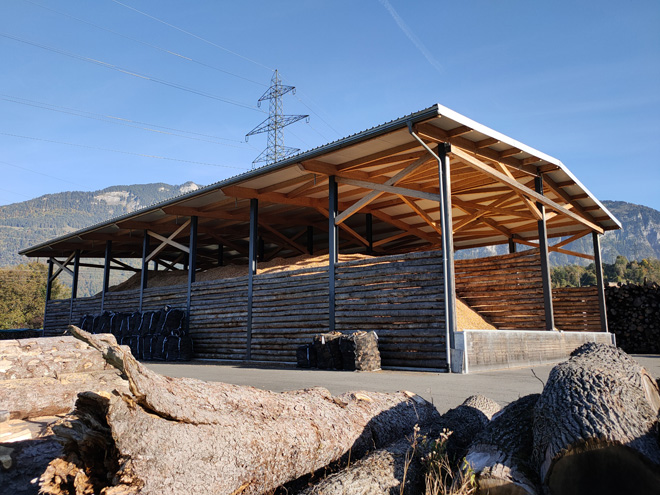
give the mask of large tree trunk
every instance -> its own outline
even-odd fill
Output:
[[[484,396],[470,396],[463,404],[451,410],[420,429],[419,433],[402,438],[384,448],[377,450],[343,470],[328,477],[319,483],[303,491],[300,495],[398,495],[405,494],[414,495],[423,492],[424,474],[421,458],[428,453],[434,439],[446,429],[452,432],[445,445],[448,455],[453,458],[462,456],[472,438],[484,428],[494,413],[498,412],[501,406]]]
[[[658,413],[660,398],[656,382],[631,358],[613,346],[589,343],[577,349],[569,360],[554,367],[535,409],[534,434],[536,460],[542,480],[553,494],[600,493],[635,493],[660,494],[660,446],[658,442]]]
[[[9,411],[11,419],[21,419],[67,413],[73,408],[78,393],[85,391],[109,391],[116,389],[127,391],[127,382],[120,377],[120,372],[106,362],[98,351],[87,344],[70,336],[0,341],[0,410]]]
[[[656,383],[641,366],[625,353],[613,346],[589,343],[576,349],[569,360],[554,367],[535,409],[534,431],[535,455],[542,481],[549,486],[551,493],[569,495],[588,492],[604,494],[613,493],[660,493],[660,446],[658,442],[658,413],[660,397]]]
[[[413,394],[401,393],[391,394],[355,392],[333,397],[327,390],[320,388],[292,392],[276,393],[221,383],[208,383],[197,380],[168,378],[148,370],[106,336],[104,341],[73,327],[72,332],[101,351],[107,361],[118,367],[128,378],[131,393],[107,395],[82,394],[76,404],[74,420],[55,429],[57,434],[66,440],[67,459],[52,462],[42,479],[42,489],[49,494],[77,494],[93,487],[95,492],[108,495],[129,494],[260,494],[347,456],[359,457],[369,450],[382,447],[404,434],[411,432],[415,424],[428,421],[436,412],[432,404]]]
[[[507,406],[493,418],[480,435],[474,440],[465,458],[476,476],[479,495],[489,494],[494,495],[534,495],[538,493],[538,478],[535,473],[534,465],[531,461],[533,440],[533,414],[539,395],[534,393],[517,400]]]

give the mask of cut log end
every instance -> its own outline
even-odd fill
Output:
[[[566,453],[554,466],[548,478],[548,485],[552,495],[580,495],[586,493],[597,493],[601,495],[639,494],[656,495],[660,494],[660,470],[657,465],[653,465],[630,448],[619,445],[613,445],[608,447],[589,450],[574,449]]]

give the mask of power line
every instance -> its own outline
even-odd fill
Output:
[[[252,63],[273,72],[276,70],[254,60],[240,54],[229,49],[183,29],[154,16],[118,1],[119,0],[110,0],[115,3],[165,25],[213,46]]]
[[[244,144],[254,149],[257,149],[243,141],[235,140],[199,133],[162,126],[109,115],[104,115],[86,111],[36,101],[4,94],[0,94],[0,99],[5,101],[62,113],[124,126],[152,132],[174,136],[226,146],[242,149],[245,147],[216,141],[219,140]],[[207,137],[213,139],[205,139],[177,133],[183,133]],[[142,126],[148,126],[166,130],[164,131]],[[178,131],[176,132],[167,132],[169,131]]]
[[[64,12],[45,6],[31,0],[23,0],[29,3],[41,8],[58,14],[67,17],[121,37],[171,55],[187,61],[195,63],[200,65],[238,78],[261,86],[266,86],[265,84],[245,77],[227,70],[196,60],[190,57],[158,46],[153,44],[118,32]]]
[[[120,67],[109,63],[87,57],[53,47],[45,45],[26,39],[0,32],[0,36],[63,55],[76,59],[98,65],[135,77],[147,80],[209,98],[262,113],[267,113],[252,106],[233,100],[225,98],[188,87],[126,69]]]
[[[31,169],[24,167],[11,163],[4,161],[0,161],[0,163],[6,165],[10,166],[24,170],[50,178],[63,182],[82,187],[84,187],[83,185],[78,183],[63,179]]]
[[[223,168],[228,168],[242,170],[246,170],[248,168],[229,165],[225,165],[189,160],[139,153],[87,145],[59,141],[16,134],[0,132],[0,135],[32,140],[52,143],[85,148],[130,155],[146,158],[151,158],[186,163],[211,166]]]

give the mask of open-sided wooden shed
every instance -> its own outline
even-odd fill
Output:
[[[604,231],[620,228],[620,224],[559,160],[518,142],[442,106],[435,106],[204,188],[21,251],[23,255],[50,259],[50,281],[66,270],[75,276],[71,300],[46,302],[45,332],[60,331],[85,312],[151,310],[166,304],[187,308],[197,356],[204,358],[292,362],[297,346],[319,331],[375,329],[379,334],[384,366],[462,370],[558,359],[585,340],[612,340],[606,325],[599,238]],[[595,259],[599,287],[551,291],[547,253],[554,251]],[[258,274],[258,262],[304,255],[327,255],[328,265],[270,274]],[[109,270],[127,268],[126,258],[142,259],[140,290],[109,292]],[[456,331],[456,294],[498,327],[490,331]],[[94,298],[76,298],[77,272],[82,265],[104,269],[104,290]],[[149,288],[150,266],[166,270],[187,270],[187,283],[164,288]],[[453,260],[456,250],[508,244],[510,254],[474,260]],[[229,264],[245,266],[244,276],[214,281],[196,281],[199,272]],[[593,236],[594,255],[569,252],[564,246],[585,235]],[[371,256],[344,262],[340,255],[363,253]],[[533,248],[516,252],[519,245]]]

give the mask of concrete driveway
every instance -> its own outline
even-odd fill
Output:
[[[464,375],[443,373],[398,371],[360,372],[309,370],[293,368],[248,366],[237,364],[222,364],[206,361],[190,363],[146,363],[149,368],[161,374],[173,377],[187,377],[210,381],[219,381],[239,385],[247,385],[278,392],[319,386],[327,388],[334,394],[355,390],[386,392],[405,390],[411,391],[433,402],[441,413],[462,403],[464,399],[473,394],[482,394],[498,402],[503,406],[525,395],[541,392],[552,365],[483,372]],[[655,377],[660,377],[660,355],[632,356]]]

